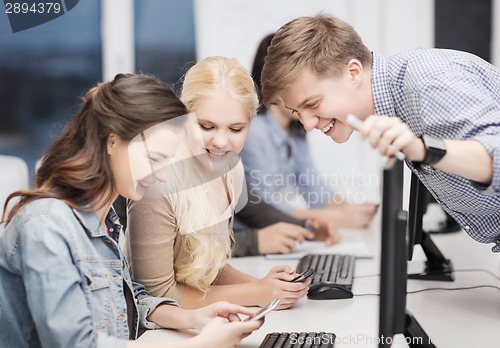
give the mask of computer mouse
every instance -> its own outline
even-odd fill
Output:
[[[310,299],[316,300],[327,299],[347,299],[353,297],[352,291],[340,285],[331,284],[325,283],[317,283],[310,286],[307,296]]]

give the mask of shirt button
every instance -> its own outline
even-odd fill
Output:
[[[470,230],[470,226],[469,225],[465,225],[464,228],[465,230],[469,231]]]
[[[114,228],[110,228],[109,231],[110,232],[114,232]]]
[[[123,321],[126,320],[126,316],[124,315],[118,315],[117,318],[117,320]]]

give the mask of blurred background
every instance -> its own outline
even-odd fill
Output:
[[[213,55],[236,57],[249,71],[258,44],[262,38],[295,17],[316,14],[321,11],[342,18],[355,27],[368,47],[387,56],[416,47],[431,47],[454,48],[472,52],[495,64],[499,62],[499,34],[493,18],[499,18],[500,10],[496,0],[272,0],[81,0],[73,9],[62,16],[42,25],[13,34],[5,11],[0,12],[0,155],[20,156],[28,165],[32,184],[35,164],[48,145],[72,116],[83,92],[98,81],[111,79],[119,72],[145,72],[154,74],[175,86],[188,67],[198,59]],[[353,194],[360,190],[370,202],[378,200],[378,182],[372,178],[378,176],[381,159],[354,135],[349,144],[339,145],[313,131],[309,134],[313,155],[320,172],[336,175],[331,181],[336,191]]]
[[[181,77],[187,63],[195,61],[195,43],[193,13],[193,2],[176,0],[114,1],[85,0],[79,2],[75,8],[56,19],[42,25],[13,34],[4,10],[0,16],[0,154],[19,156],[28,163],[31,183],[33,179],[35,163],[73,115],[84,91],[99,81],[112,79],[116,73],[139,71],[152,73],[169,83],[173,83]]]

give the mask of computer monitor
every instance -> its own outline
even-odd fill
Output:
[[[381,231],[382,235],[381,252],[380,298],[379,315],[379,347],[390,347],[396,334],[404,334],[410,347],[435,347],[425,332],[412,315],[406,309],[407,256],[409,240],[408,242],[407,213],[402,209],[403,191],[403,165],[401,161],[391,157],[383,171],[382,212]]]
[[[408,226],[408,260],[412,260],[413,252],[415,245],[421,245],[423,251],[426,256],[427,260],[425,264],[425,268],[422,272],[408,275],[408,279],[415,279],[441,281],[454,281],[453,265],[450,260],[445,258],[444,256],[432,240],[430,234],[424,230],[422,222],[428,202],[428,195],[430,194],[414,173],[412,173],[411,182],[409,203]]]
[[[381,257],[380,297],[379,328],[380,347],[389,347],[388,340],[396,334],[404,332],[405,324],[406,294],[406,277],[407,273],[406,256],[406,226],[407,220],[406,213],[402,208],[403,170],[401,161],[391,158],[383,170],[381,233],[382,231]]]

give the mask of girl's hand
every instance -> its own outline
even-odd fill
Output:
[[[292,252],[298,243],[302,243],[306,238],[310,239],[314,238],[314,234],[300,226],[288,223],[280,222],[266,227],[257,231],[258,237],[258,245],[259,253],[263,254],[272,253],[277,253],[286,254]]]
[[[342,228],[340,227],[355,228],[366,228],[372,220],[378,208],[378,205],[373,203],[365,203],[363,204],[344,204],[336,206],[330,206],[326,208],[316,210],[315,214],[318,221],[325,223],[330,222],[331,226]],[[335,235],[329,234],[333,237]]]
[[[193,328],[200,330],[215,318],[220,317],[225,319],[229,322],[233,322],[241,321],[239,315],[242,314],[246,316],[250,316],[254,314],[253,311],[245,307],[227,302],[221,301],[222,302],[217,302],[201,308],[197,309],[191,311],[192,324]]]
[[[378,205],[373,203],[366,203],[362,204],[346,204],[339,206],[335,208],[330,208],[330,210],[335,212],[338,216],[338,222],[333,224],[339,227],[364,228],[367,227],[372,220],[376,213],[378,209]]]
[[[306,225],[314,227],[314,240],[319,241],[324,241],[326,245],[330,245],[338,243],[341,241],[341,235],[337,231],[334,223],[330,221],[326,221],[311,219],[307,219]]]
[[[220,316],[217,316],[208,322],[201,331],[199,335],[191,339],[190,346],[196,347],[215,348],[232,348],[242,340],[245,337],[255,330],[257,330],[263,324],[264,319],[259,320],[237,321],[231,321]]]
[[[299,282],[293,283],[291,282],[298,274],[293,271],[289,266],[277,266],[272,268],[268,274],[263,278],[255,282],[258,293],[262,294],[261,298],[258,304],[259,306],[264,307],[275,298],[280,298],[280,303],[276,310],[286,309],[291,307],[307,294],[308,286],[311,282],[310,278],[303,282]]]

